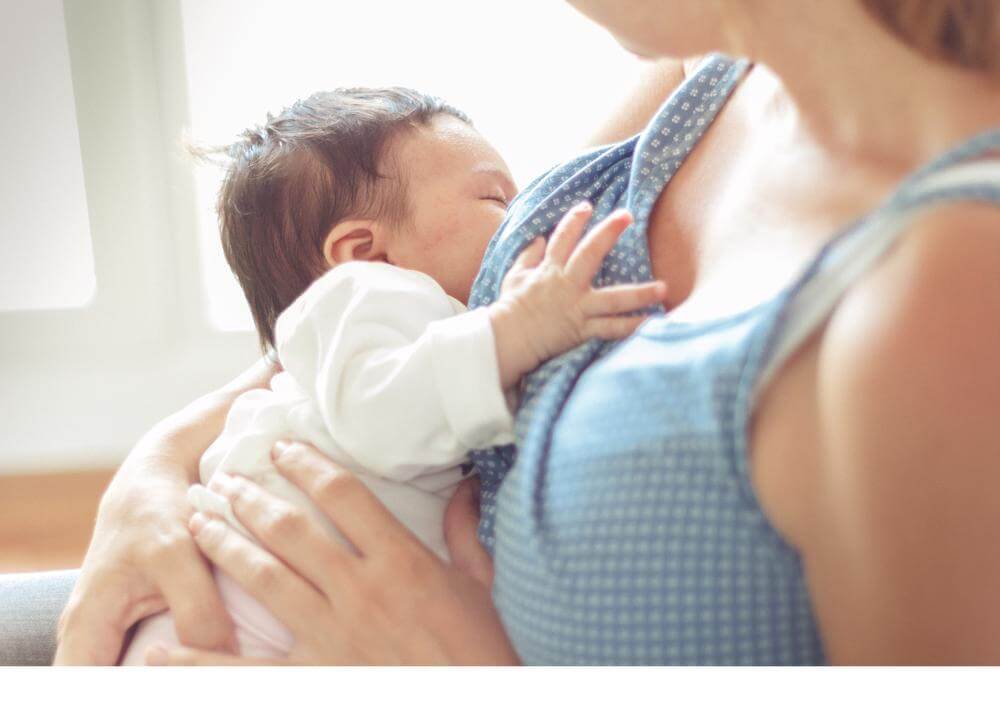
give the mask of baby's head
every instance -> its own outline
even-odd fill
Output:
[[[318,93],[293,105],[222,150],[229,166],[219,194],[218,211],[224,253],[248,300],[263,350],[273,347],[275,319],[318,277],[333,266],[351,260],[375,260],[426,273],[438,281],[449,295],[465,303],[489,240],[499,226],[516,189],[504,160],[477,132],[463,113],[435,98],[404,88],[347,89]]]

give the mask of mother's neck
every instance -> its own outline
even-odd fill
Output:
[[[761,104],[763,112],[776,112],[795,121],[796,130],[810,133],[812,139],[835,155],[849,155],[855,161],[905,171],[926,162],[963,138],[1000,123],[1000,84],[983,75],[924,58],[894,37],[856,2],[787,2],[759,3],[752,18],[745,17],[750,26],[740,35],[754,39],[741,51],[772,72],[772,101]]]

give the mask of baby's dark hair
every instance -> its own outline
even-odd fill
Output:
[[[317,93],[288,107],[276,116],[268,115],[265,125],[246,130],[237,141],[225,147],[190,150],[199,157],[220,161],[228,168],[218,196],[217,210],[224,254],[248,301],[264,354],[274,349],[274,327],[278,316],[327,268],[322,251],[324,239],[337,223],[350,217],[363,217],[401,225],[409,214],[404,171],[384,156],[390,140],[408,129],[428,123],[436,114],[448,114],[472,125],[466,114],[438,99],[408,88],[351,88]]]

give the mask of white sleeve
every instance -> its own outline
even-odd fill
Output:
[[[282,365],[306,391],[315,397],[329,436],[360,465],[383,477],[405,479],[464,461],[468,450],[512,442],[512,415],[501,389],[492,330],[486,310],[467,312],[427,275],[381,263],[356,261],[337,266],[314,283],[276,322],[276,344]]]

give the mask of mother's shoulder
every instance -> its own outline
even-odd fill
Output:
[[[862,379],[887,390],[908,374],[907,383],[918,374],[948,383],[974,366],[1000,374],[995,365],[1000,364],[1000,229],[1000,204],[955,203],[936,208],[919,218],[900,236],[891,252],[847,292],[833,314],[824,336],[823,349],[828,364],[840,378]]]
[[[889,254],[850,289],[834,314],[829,333],[834,338],[863,333],[867,338],[906,339],[924,343],[931,339],[930,329],[939,327],[955,337],[966,331],[977,333],[988,329],[987,325],[969,320],[974,317],[1000,319],[1000,227],[1000,204],[963,202],[943,205],[926,212],[906,228]]]
[[[907,479],[919,478],[921,469],[950,464],[979,455],[996,461],[994,431],[1000,420],[1000,247],[1000,206],[967,203],[944,206],[925,215],[902,234],[893,249],[878,265],[854,284],[838,305],[822,335],[818,357],[817,408],[825,415],[823,441],[832,462],[840,465],[828,475],[866,493],[873,478],[887,488],[894,477],[905,492]],[[952,488],[963,476],[952,473]],[[974,477],[977,469],[968,467],[963,473]]]
[[[823,531],[807,551],[820,619],[840,618],[828,641],[835,662],[846,653],[853,659],[880,656],[896,662],[917,656],[915,646],[940,646],[938,634],[950,631],[941,621],[942,613],[965,627],[991,609],[1000,588],[1000,570],[988,567],[1000,528],[996,514],[1000,501],[1000,443],[995,436],[1000,410],[1000,207],[967,203],[938,208],[910,227],[880,264],[855,283],[837,307],[821,337],[816,363],[816,406],[822,468],[814,514]],[[910,644],[898,652],[889,651],[902,631]],[[996,632],[975,632],[975,636],[996,639]]]

